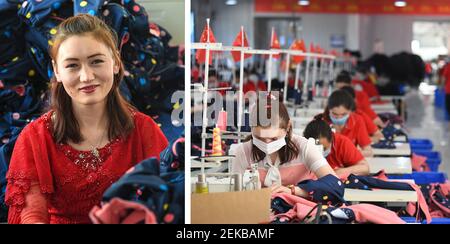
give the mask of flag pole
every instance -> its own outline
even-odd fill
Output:
[[[313,67],[313,73],[311,85],[312,85],[311,88],[312,90],[316,88],[315,87],[317,76],[317,71],[318,57],[316,57],[314,58]],[[313,97],[310,98],[313,99]]]
[[[311,58],[308,54],[306,62],[305,79],[303,83],[303,96],[306,97],[305,101],[307,100],[307,88],[309,80],[310,63],[310,60]]]
[[[290,57],[290,53],[288,51],[287,55],[286,66],[285,75],[285,79],[283,99],[284,103],[288,102],[287,101],[287,94],[289,78],[288,76],[289,76]]]
[[[238,143],[242,142],[241,141],[239,134],[240,135],[241,128],[242,124],[243,108],[244,107],[243,100],[243,92],[244,72],[244,50],[240,50],[240,79],[239,88],[238,107],[238,139]],[[241,26],[241,47],[244,47],[244,28],[245,27]]]
[[[202,132],[202,149],[201,154],[202,158],[201,161],[202,165],[201,170],[201,174],[204,174],[205,172],[204,166],[205,160],[204,158],[206,154],[205,149],[206,151],[206,138],[207,116],[207,103],[208,93],[209,69],[209,65],[210,47],[207,45],[206,50],[205,71],[204,82],[203,103],[203,111]],[[207,18],[207,43],[208,45],[210,42],[210,20],[211,19]]]
[[[271,81],[272,81],[271,77],[272,75],[271,73],[272,69],[271,71],[272,65],[272,54],[269,54],[269,58],[268,67],[266,67],[266,71],[268,80],[268,92],[272,91],[271,90]],[[272,27],[271,40],[271,44],[272,46],[272,42],[274,37],[274,27]]]
[[[295,85],[294,89],[297,90],[298,90],[299,83],[300,69],[300,65],[302,64],[298,63],[296,66],[296,70],[295,81]]]

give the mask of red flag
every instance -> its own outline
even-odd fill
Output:
[[[333,56],[338,57],[339,55],[337,51],[333,49],[334,50],[332,50],[328,53]]]
[[[290,48],[290,49],[305,52],[307,51],[305,45],[304,41],[302,40],[295,40],[292,44]],[[302,61],[306,58],[303,56],[295,56],[294,54],[293,59],[293,63],[298,64],[296,63],[304,62]]]
[[[322,54],[326,51],[323,49],[322,49],[320,45],[317,45],[315,49],[316,53],[321,54]]]
[[[247,38],[246,34],[243,29],[242,27],[241,30],[236,37],[235,41],[233,42],[233,46],[238,47],[249,47],[248,39]],[[241,52],[237,51],[232,51],[232,56],[235,62],[240,62]],[[251,57],[253,55],[249,54],[245,54],[244,56],[244,60]]]
[[[272,28],[271,40],[270,47],[272,49],[281,49],[280,43],[275,32],[274,28]],[[273,58],[277,59],[281,56],[278,54],[277,55],[273,55]]]
[[[308,50],[312,53],[315,53],[316,52],[315,48],[314,43],[311,42],[310,46],[310,50]]]
[[[314,49],[315,53],[320,54],[321,53],[321,49],[320,45],[316,45]]]
[[[211,29],[208,24],[203,31],[201,36],[200,38],[200,42],[203,43],[215,43],[216,41],[213,33]],[[206,50],[204,49],[200,49],[196,51],[196,59],[199,64],[201,64],[205,63],[206,59]],[[212,62],[213,51],[210,51],[209,60],[209,64],[213,63]],[[208,42],[208,38],[209,36],[209,40]]]

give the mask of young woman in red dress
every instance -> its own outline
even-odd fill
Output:
[[[50,111],[24,128],[15,146],[7,176],[8,182],[5,199],[9,209],[8,222],[13,224],[24,223],[90,223],[88,214],[92,207],[100,203],[103,192],[130,168],[142,160],[151,157],[159,157],[160,152],[168,145],[167,140],[159,128],[151,118],[137,111],[123,99],[119,92],[119,84],[123,77],[124,69],[117,46],[117,37],[103,21],[90,15],[79,15],[69,18],[61,23],[54,38],[50,51],[55,76],[52,81],[52,98]]]

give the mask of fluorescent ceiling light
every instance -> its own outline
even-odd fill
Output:
[[[227,0],[226,3],[226,5],[236,5],[237,4],[237,0]]]
[[[303,6],[308,6],[309,5],[309,1],[307,0],[299,0],[298,3],[298,5]]]
[[[394,5],[397,7],[405,7],[407,5],[406,1],[395,1]]]

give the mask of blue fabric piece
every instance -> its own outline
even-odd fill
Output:
[[[2,20],[0,22],[0,64],[4,65],[9,62],[14,58],[21,55],[23,53],[20,46],[16,44],[23,41],[23,26],[20,21],[17,17],[17,9],[10,10],[0,11],[0,15],[2,16]]]
[[[119,48],[122,46],[121,43],[125,36],[129,34],[128,28],[130,15],[129,14],[124,7],[118,4],[114,3],[109,3],[101,9],[100,17],[115,31],[118,36],[118,44]]]
[[[0,222],[6,222],[7,214],[8,209],[4,201],[5,194],[7,182],[6,179],[6,175],[8,168],[13,149],[16,141],[19,135],[23,128],[21,127],[13,127],[9,133],[8,138],[9,138],[8,143],[2,144],[2,137],[0,134]]]
[[[275,197],[271,202],[271,207],[272,211],[275,215],[288,212],[293,206],[289,205],[287,202],[282,199],[278,197]]]
[[[383,149],[396,149],[396,147],[394,143],[393,142],[393,141],[386,140],[382,140],[377,143],[373,144],[372,143],[372,148]]]
[[[185,179],[183,171],[160,173],[159,163],[156,158],[149,158],[138,164],[133,170],[122,177],[109,188],[103,195],[103,201],[107,202],[113,198],[118,197],[125,200],[134,201],[142,204],[146,206],[155,213],[158,223],[164,223],[164,217],[168,214],[173,214],[174,219],[171,223],[176,224],[180,224],[184,223],[184,181]]]
[[[180,126],[176,126],[172,124],[171,114],[167,113],[161,113],[154,119],[157,124],[161,125],[160,129],[161,129],[166,137],[169,141],[173,141],[181,136],[184,132],[184,127],[182,123],[180,121]]]
[[[382,133],[386,139],[386,140],[390,141],[394,141],[395,137],[398,136],[407,136],[407,135],[403,130],[395,128],[393,125],[389,125],[384,128],[383,127]]]
[[[319,202],[328,205],[339,205],[345,203],[344,197],[344,184],[335,176],[330,174],[316,180],[306,180],[301,182],[296,185],[305,191],[310,194],[310,196],[314,202]]]
[[[421,186],[421,190],[426,200],[426,201],[430,208],[430,211],[435,210],[443,210],[436,206],[436,205],[432,200],[432,199],[437,202],[443,207],[441,208],[445,208],[447,212],[450,210],[450,194],[446,195],[443,194],[440,184],[431,184],[427,185],[423,185]],[[449,217],[445,213],[444,211],[444,216]],[[433,189],[434,193],[432,195],[431,192]]]
[[[107,1],[105,0],[74,0],[74,15],[80,14],[84,14],[97,15],[97,14],[99,10],[104,4]]]
[[[11,79],[18,80],[25,80],[40,82],[42,79],[37,70],[34,66],[30,58],[27,53],[22,54],[24,55],[17,56],[17,59],[13,59],[9,62],[0,67],[0,80],[7,80]]]
[[[171,142],[169,146],[163,151],[161,152],[160,157],[160,169],[162,173],[172,172],[179,171],[183,171],[185,167],[185,144],[184,137],[181,137]]]
[[[28,25],[33,27],[38,26],[46,21],[52,12],[60,10],[66,2],[69,4],[72,2],[68,0],[48,0],[42,1],[30,0],[28,1],[22,1],[22,5],[18,12],[18,14],[21,18],[23,22],[24,22]]]
[[[42,77],[40,81],[46,80],[50,80],[52,78],[53,74],[53,68],[52,68],[49,55],[41,49],[36,47],[31,43],[27,43],[27,53],[34,66],[39,74],[39,77]]]
[[[133,25],[130,25],[130,31],[134,33],[148,33],[149,27],[148,15],[147,14],[144,8],[133,0],[129,1],[125,3],[124,1],[124,6],[133,17]],[[136,37],[140,37],[138,34]]]
[[[358,176],[351,174],[344,183],[345,188],[356,189],[370,190],[375,188],[378,189],[399,190],[414,191],[414,190],[410,185],[406,183],[396,182],[390,182],[382,180],[368,176]]]

